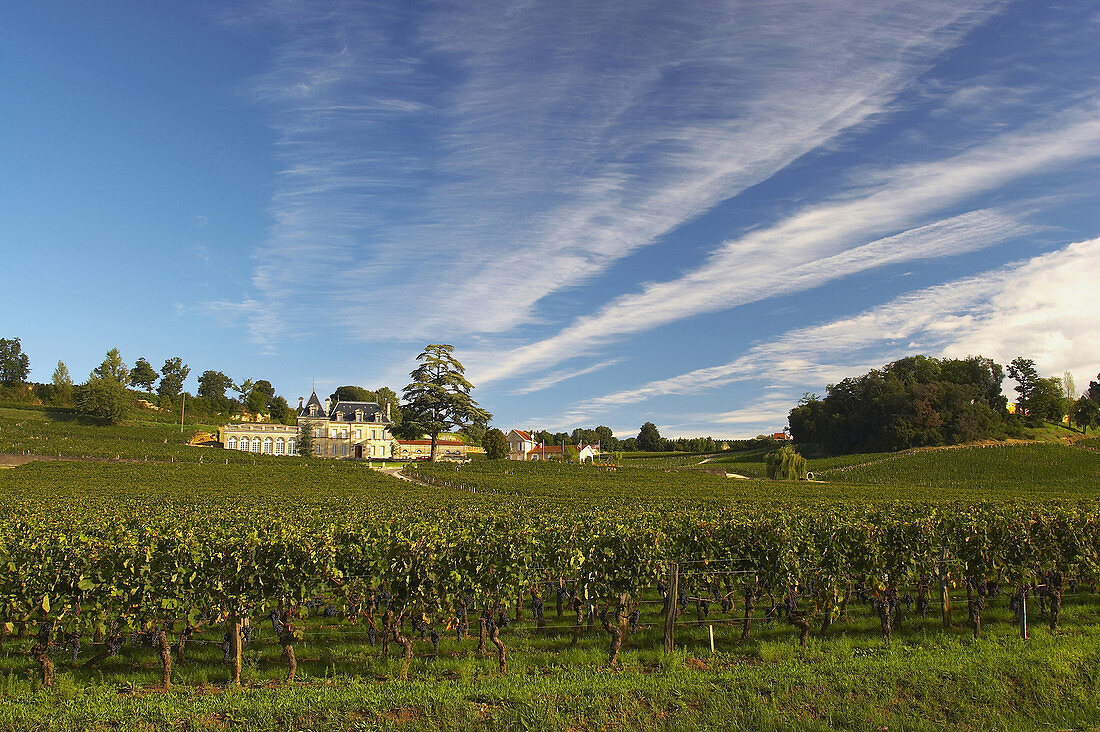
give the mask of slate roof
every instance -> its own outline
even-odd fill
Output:
[[[317,408],[318,415],[324,415],[325,410],[316,393],[314,390],[306,404],[298,412],[299,416],[310,416],[310,406],[316,406]]]
[[[329,415],[330,421],[354,421],[356,410],[362,411],[362,421],[375,422],[375,414],[383,414],[379,424],[388,424],[382,409],[378,404],[373,402],[339,401],[332,408]]]

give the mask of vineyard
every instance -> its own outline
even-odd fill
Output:
[[[9,699],[59,685],[72,689],[110,679],[127,689],[286,684],[296,688],[335,676],[358,690],[365,683],[468,683],[484,690],[491,680],[550,676],[563,688],[599,672],[647,676],[683,652],[729,659],[722,678],[743,677],[738,652],[797,659],[797,652],[846,654],[901,647],[942,647],[1016,638],[1018,657],[1075,637],[1100,652],[1100,490],[1098,453],[1053,444],[909,454],[844,471],[831,483],[738,481],[702,472],[485,461],[466,465],[410,465],[405,471],[418,482],[400,481],[361,465],[321,460],[148,463],[37,463],[0,473],[0,567],[0,684],[7,672]]]
[[[135,425],[104,427],[80,423],[67,414],[59,414],[49,417],[45,411],[0,408],[0,453],[82,458],[168,462],[199,462],[203,460],[247,464],[263,460],[273,460],[273,456],[225,451],[197,450],[186,443],[197,430],[216,432],[217,426],[189,425],[181,433],[178,424],[154,423]]]

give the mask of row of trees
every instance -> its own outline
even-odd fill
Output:
[[[962,359],[939,359],[918,355],[897,360],[881,368],[828,386],[825,398],[807,394],[788,416],[791,435],[799,445],[814,451],[836,454],[870,451],[891,451],[923,446],[947,445],[1022,434],[1022,427],[1060,421],[1069,413],[1081,430],[1097,424],[1096,401],[1087,395],[1077,398],[1071,376],[1039,378],[1033,359],[1016,358],[1007,366],[1008,375],[1018,383],[1015,389],[1019,396],[1014,414],[1001,391],[1006,369],[988,358],[973,356]],[[1089,391],[1100,396],[1100,387],[1093,381]]]
[[[633,451],[658,452],[676,451],[694,453],[715,452],[720,450],[721,441],[710,437],[665,439],[661,437],[659,430],[653,422],[647,422],[641,427],[637,437],[626,438],[621,440],[615,437],[610,427],[600,425],[593,429],[576,428],[571,432],[551,432],[544,430],[531,430],[530,433],[535,441],[550,445],[567,444],[599,444],[602,452]]]
[[[1100,373],[1095,381],[1090,382],[1088,389],[1082,394],[1078,395],[1072,374],[1067,371],[1060,377],[1039,377],[1034,361],[1020,357],[1013,360],[1007,367],[1008,375],[1018,383],[1014,390],[1020,395],[1016,401],[1017,412],[1031,424],[1038,424],[1044,421],[1059,422],[1066,416],[1086,434],[1089,427],[1100,427]]]
[[[58,406],[73,406],[78,415],[109,423],[117,423],[127,417],[137,398],[145,398],[164,408],[179,408],[181,399],[187,399],[189,413],[199,418],[223,418],[242,411],[266,416],[276,421],[293,423],[296,414],[284,397],[277,395],[270,381],[247,379],[237,383],[222,371],[206,370],[198,378],[198,389],[195,395],[184,392],[184,384],[192,369],[179,357],[172,357],[165,360],[158,372],[145,357],[138,358],[131,368],[126,364],[117,348],[110,349],[101,363],[93,369],[84,383],[76,384],[67,365],[59,360],[49,384],[27,384],[29,357],[22,351],[19,339],[0,339],[0,386],[8,390],[11,396],[30,396]]]

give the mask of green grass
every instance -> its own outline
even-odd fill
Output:
[[[70,410],[49,408],[35,409],[0,408],[0,453],[38,455],[60,457],[176,462],[225,461],[251,464],[258,461],[272,460],[276,457],[251,453],[189,446],[187,442],[198,432],[217,433],[218,425],[185,424],[182,433],[178,423],[129,421],[125,424],[108,426],[83,423],[75,419]],[[293,458],[279,457],[284,460]]]
[[[678,630],[676,654],[627,649],[620,669],[606,670],[603,633],[588,634],[579,649],[569,649],[567,637],[513,629],[502,635],[509,647],[509,672],[501,676],[493,659],[473,655],[474,641],[445,641],[438,658],[421,642],[407,682],[397,680],[400,662],[374,648],[321,638],[299,645],[299,683],[286,688],[277,649],[259,640],[247,650],[243,689],[226,688],[227,671],[215,646],[195,646],[188,663],[175,669],[173,690],[166,694],[149,691],[159,678],[152,650],[125,648],[121,657],[94,670],[73,670],[61,662],[53,691],[40,688],[20,651],[25,641],[9,641],[0,652],[0,730],[305,729],[673,729],[986,729],[1085,728],[1100,722],[1098,605],[1093,597],[1067,596],[1059,633],[1035,625],[1027,642],[1020,639],[1002,600],[987,610],[983,638],[974,640],[966,629],[943,632],[937,620],[908,617],[888,647],[882,641],[870,616],[863,616],[800,649],[788,625],[757,626],[748,642],[736,640],[736,627],[715,616],[717,653],[710,655],[706,626]],[[658,628],[640,630],[639,647],[650,647]]]
[[[221,661],[220,628],[206,628],[173,674],[173,691],[156,694],[160,663],[150,648],[126,645],[118,657],[84,669],[59,656],[54,690],[41,689],[27,638],[9,638],[0,647],[0,730],[181,730],[530,729],[549,730],[644,729],[1079,729],[1100,726],[1100,597],[1082,591],[1066,597],[1059,632],[1047,630],[1033,604],[1031,640],[1020,640],[1003,595],[985,611],[983,638],[973,639],[966,625],[965,599],[957,597],[956,628],[944,631],[937,619],[908,616],[887,647],[868,608],[852,607],[851,617],[801,649],[790,625],[755,623],[750,640],[739,641],[740,601],[731,616],[711,607],[718,653],[710,655],[706,624],[677,629],[678,652],[662,654],[659,607],[646,604],[642,628],[622,656],[622,669],[605,669],[607,636],[599,630],[583,633],[579,647],[570,649],[567,629],[536,633],[528,620],[501,633],[509,649],[509,672],[500,676],[494,659],[473,654],[476,641],[445,635],[438,657],[419,639],[408,682],[400,680],[395,648],[387,658],[347,621],[319,617],[307,619],[305,641],[297,645],[299,684],[282,686],[285,667],[267,626],[258,622],[256,641],[245,650],[244,688],[227,687],[228,669]],[[137,495],[174,497],[169,509],[182,512],[212,491],[224,492],[239,511],[249,511],[249,501],[290,501],[296,510],[335,514],[361,502],[376,505],[393,499],[495,506],[502,492],[533,511],[585,504],[597,495],[626,513],[637,507],[797,503],[811,510],[816,501],[930,500],[1000,496],[1075,498],[1100,496],[1100,452],[1052,444],[846,456],[810,461],[830,484],[735,480],[658,464],[659,460],[698,461],[702,456],[649,456],[615,471],[577,466],[480,461],[470,465],[415,466],[454,485],[429,488],[395,481],[354,464],[242,455],[250,462],[187,464],[40,463],[0,472],[0,491],[8,505],[48,495],[60,510],[79,501],[121,504]],[[170,456],[222,454],[187,446],[171,425],[91,427],[24,410],[0,409],[0,439],[83,451],[106,437],[104,451],[138,456],[144,446],[159,445]],[[744,474],[763,469],[763,451],[741,450],[702,465]],[[568,613],[560,621],[548,600],[549,625],[572,625]],[[96,649],[85,640],[82,664]],[[1078,444],[1100,448],[1100,438]]]
[[[1054,491],[1064,494],[1079,492],[1094,495],[1100,483],[1100,453],[1052,443],[963,447],[880,456],[878,461],[855,467],[821,471],[821,479],[857,484],[939,489],[945,491],[967,490],[980,494],[992,491],[1003,492],[1009,490],[1025,494]]]

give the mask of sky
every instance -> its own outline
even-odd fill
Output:
[[[1033,358],[1042,375],[1073,374],[1080,391],[1100,370],[1100,6],[1090,0],[1055,2],[952,0],[492,2],[393,2],[77,3],[44,0],[6,9],[0,40],[0,337],[19,337],[36,381],[48,381],[60,359],[79,381],[116,346],[128,363],[181,356],[191,367],[190,390],[206,369],[270,382],[289,400],[345,384],[401,389],[426,343],[450,343],[496,426],[558,430],[606,425],[626,437],[651,420],[665,436],[741,437],[780,430],[799,397],[909,354]]]

